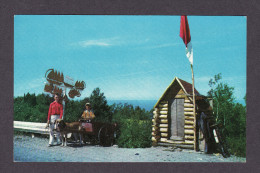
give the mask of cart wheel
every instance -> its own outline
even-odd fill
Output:
[[[98,136],[99,144],[102,146],[111,146],[111,142],[112,143],[108,128],[106,127],[101,127],[99,131]]]

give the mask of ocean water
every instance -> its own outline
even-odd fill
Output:
[[[156,104],[157,100],[107,100],[108,104],[108,105],[117,104],[122,103],[120,104],[125,104],[125,103],[133,105],[134,107],[139,106],[140,108],[144,108],[145,110],[150,111],[152,108],[153,110],[154,105]]]

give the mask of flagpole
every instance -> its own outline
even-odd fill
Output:
[[[188,20],[186,15],[185,15],[181,16],[180,32],[180,36],[183,40],[184,43],[186,47],[186,55],[189,60],[189,61],[191,64],[192,77],[192,81],[193,99],[193,107],[194,123],[194,127],[193,125],[194,131],[194,150],[197,151],[198,145],[197,141],[196,128],[197,124],[196,123],[196,109],[195,92],[194,81],[193,64],[193,52],[191,43],[190,28],[189,30]]]
[[[191,63],[192,78],[192,83],[193,97],[193,108],[194,122],[194,150],[197,151],[197,142],[196,127],[196,109],[195,94],[194,79],[193,65]]]

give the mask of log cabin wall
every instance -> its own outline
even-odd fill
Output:
[[[177,87],[179,90],[176,95],[176,89],[175,92],[175,96],[171,94],[174,94],[174,90],[170,90],[172,91],[168,93],[167,94],[164,99],[161,100],[158,105],[154,110],[153,113],[153,120],[152,138],[153,144],[154,146],[159,145],[169,145],[178,147],[182,148],[193,149],[194,147],[194,125],[193,104],[191,98],[192,97],[187,97],[184,92],[180,87]],[[183,104],[184,110],[184,139],[180,140],[178,140],[170,139],[170,122],[170,117],[169,104],[170,96],[168,95],[172,95],[173,98],[178,99],[184,99],[184,106]]]

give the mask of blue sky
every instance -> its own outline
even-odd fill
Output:
[[[86,88],[82,93],[82,97],[88,96],[98,86],[109,100],[158,100],[175,76],[192,83],[190,65],[185,53],[185,45],[179,36],[180,22],[180,16],[137,16],[73,15],[15,15],[14,20],[14,96],[20,96],[27,92],[39,94],[43,92],[45,80],[44,76],[47,69],[53,68],[77,80],[85,80]],[[246,17],[242,16],[188,16],[194,55],[194,65],[195,87],[200,93],[205,95],[209,89],[208,82],[215,74],[222,73],[223,81],[234,87],[235,99],[242,100],[246,93]]]

